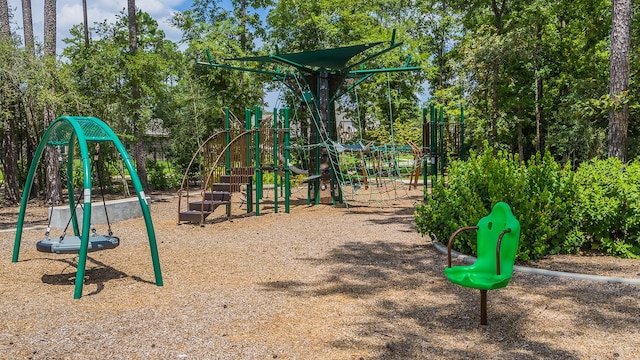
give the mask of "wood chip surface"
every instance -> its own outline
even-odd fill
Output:
[[[387,203],[356,206],[307,205],[302,190],[286,215],[281,197],[278,214],[273,209],[273,194],[266,198],[260,216],[248,215],[236,198],[231,219],[227,219],[220,207],[204,225],[177,225],[177,199],[166,194],[154,195],[151,209],[159,250],[164,287],[156,287],[144,220],[135,218],[111,225],[122,244],[117,249],[89,254],[82,299],[73,300],[77,256],[37,253],[35,243],[43,238],[44,229],[24,230],[18,263],[11,262],[15,231],[5,230],[16,225],[18,208],[3,207],[0,214],[0,243],[4,251],[0,252],[0,359],[480,359],[640,359],[640,286],[516,273],[507,288],[488,292],[488,326],[480,326],[479,291],[450,284],[443,274],[447,256],[437,251],[429,239],[415,232],[414,204],[421,199],[421,189],[410,192],[408,198]],[[640,262],[601,256],[558,256],[527,265],[543,268],[640,279]],[[27,211],[28,226],[46,223],[46,209],[31,203]]]

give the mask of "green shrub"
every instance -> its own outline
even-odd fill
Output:
[[[520,220],[522,229],[520,255],[521,260],[536,259],[548,254],[573,253],[577,252],[585,241],[584,236],[579,228],[579,214],[575,211],[578,204],[578,194],[575,184],[574,174],[569,165],[561,168],[548,151],[542,157],[539,153],[527,162],[525,169],[526,176],[526,196],[514,202],[514,213]]]
[[[417,230],[424,234],[433,234],[441,241],[446,242],[451,234],[457,229],[463,226],[475,225],[479,219],[489,213],[493,205],[501,200],[508,203],[521,224],[521,237],[518,258],[525,261],[535,259],[548,254],[567,253],[574,252],[583,244],[584,238],[578,227],[578,219],[574,208],[577,203],[577,194],[572,171],[561,167],[547,151],[543,156],[538,154],[526,163],[521,163],[518,157],[499,150],[494,157],[494,150],[485,145],[484,151],[480,155],[472,151],[468,161],[453,161],[448,169],[447,187],[443,184],[444,178],[435,184],[431,195],[425,204],[419,205],[416,210]],[[476,254],[475,234],[469,232],[456,240],[455,246],[459,251]]]
[[[157,190],[167,190],[176,188],[180,186],[181,178],[176,172],[165,166],[161,162],[151,159],[146,159],[145,164],[148,176],[148,182],[152,189]]]
[[[627,165],[615,158],[610,158],[605,160],[595,160],[582,164],[578,169],[576,174],[580,203],[579,210],[582,228],[588,235],[591,247],[603,251],[612,255],[635,258],[640,257],[640,161],[637,160]]]

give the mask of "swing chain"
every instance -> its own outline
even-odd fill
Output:
[[[54,196],[49,199],[50,203],[50,207],[47,226],[45,234],[45,239],[49,239],[49,236],[51,232],[51,223],[53,215],[53,211],[55,203],[58,200],[54,198],[58,196],[58,192],[57,190],[59,183],[60,173],[59,175],[59,171],[55,178],[55,182],[54,187],[55,190],[53,194]],[[56,149],[58,164],[60,164],[62,160],[62,156],[61,149],[60,145],[56,145]]]
[[[110,237],[113,235],[109,218],[108,213],[104,192],[103,175],[101,169],[99,159],[100,161],[100,144],[96,144],[95,148],[94,157],[95,167],[97,168],[97,172],[102,200],[102,201],[107,222],[108,233]]]

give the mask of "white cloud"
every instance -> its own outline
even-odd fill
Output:
[[[177,9],[191,3],[191,0],[137,0],[135,6],[149,14],[158,21],[159,26],[165,33],[169,40],[179,41],[181,37],[180,30],[170,27],[169,20]],[[58,54],[60,54],[64,45],[62,39],[71,37],[69,31],[73,25],[83,23],[82,0],[57,0],[57,32]],[[87,2],[88,8],[88,21],[91,27],[95,22],[109,21],[113,22],[117,14],[126,9],[127,2],[123,0],[92,0]],[[44,1],[32,1],[33,23],[36,41],[42,42],[43,36],[43,5]],[[9,6],[13,14],[12,32],[20,36],[23,35],[22,11],[21,0],[8,0]]]

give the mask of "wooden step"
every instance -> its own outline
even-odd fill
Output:
[[[229,204],[231,202],[228,200],[221,201],[215,200],[216,201],[208,200],[198,201],[190,202],[188,207],[190,211],[197,211],[213,212],[218,206],[223,205]]]
[[[228,191],[214,191],[210,192],[206,192],[204,195],[204,200],[223,201],[229,201],[231,198],[231,193]]]
[[[240,191],[243,184],[237,184],[239,183],[234,184],[226,183],[216,183],[212,184],[211,189],[214,192],[238,192]]]
[[[179,213],[179,221],[182,222],[197,223],[201,223],[204,214],[204,218],[206,218],[212,213],[206,211],[204,212],[191,210],[189,211],[183,211]]]

